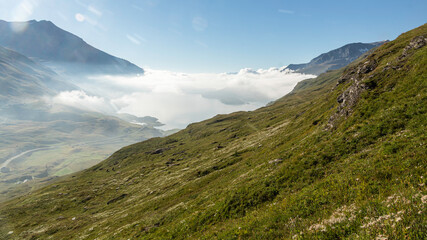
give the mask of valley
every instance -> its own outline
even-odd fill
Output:
[[[345,68],[327,72],[316,78],[301,81],[292,92],[265,107],[253,111],[219,115],[201,122],[190,124],[187,128],[167,137],[151,139],[122,148],[100,163],[88,169],[63,177],[56,182],[26,195],[0,204],[0,234],[9,239],[57,238],[62,239],[277,239],[373,239],[380,235],[392,239],[424,239],[426,231],[426,143],[427,59],[427,24],[406,33],[363,56]]]
[[[48,147],[46,148],[39,148],[28,150],[15,156],[8,159],[4,161],[0,167],[0,169],[6,168],[8,169],[7,170],[5,169],[2,171],[10,171],[10,169],[6,167],[8,167],[8,166],[12,161],[25,155],[29,153],[31,153],[37,151],[46,150],[51,148],[52,147]]]
[[[14,23],[0,21],[0,30],[3,34],[0,38],[0,73],[0,94],[0,115],[3,120],[0,126],[0,161],[2,165],[0,179],[0,202],[26,193],[61,176],[83,170],[98,163],[122,147],[154,137],[166,136],[177,131],[176,129],[166,130],[159,129],[163,124],[154,117],[137,117],[131,114],[118,112],[114,103],[118,99],[110,99],[104,93],[115,94],[109,88],[122,87],[118,85],[109,86],[105,79],[123,79],[127,82],[145,71],[124,60],[119,59],[89,45],[77,36],[61,29],[49,21],[33,21]],[[360,56],[364,51],[380,44],[356,44],[352,47],[345,46],[328,53],[328,57],[319,56],[312,60],[311,68],[321,69],[317,73],[327,71],[323,66],[330,64],[331,59],[345,65],[352,61],[347,58]],[[252,98],[231,87],[214,91],[198,90],[203,97],[217,99],[226,106],[232,106],[237,103],[243,104]],[[254,71],[241,69],[241,79],[271,72],[276,77],[304,79],[315,76],[294,73],[286,68]],[[27,46],[28,39],[40,36],[49,40],[49,45],[44,41],[37,41]],[[9,24],[27,28],[23,33],[13,31]],[[93,77],[100,73],[112,76]],[[138,85],[138,81],[148,81],[140,77],[134,84]],[[64,53],[60,48],[64,45],[68,46]],[[261,97],[263,104],[267,103],[265,97]],[[69,56],[71,49],[75,49],[73,55]],[[259,102],[249,108],[254,109]],[[249,106],[242,105],[243,110]]]
[[[427,24],[425,20],[427,2],[419,0],[409,2],[399,1],[249,1],[158,0],[136,1],[92,0],[76,1],[36,0],[0,1],[0,239],[9,240],[59,239],[64,240],[156,239],[299,240],[373,240],[427,239]]]
[[[127,124],[127,130],[121,135],[114,134],[106,135],[98,133],[87,134],[74,132],[72,134],[55,130],[50,121],[46,123],[22,121],[16,121],[15,124],[0,125],[0,134],[3,136],[1,153],[0,184],[0,202],[12,197],[23,194],[30,190],[35,188],[43,182],[49,181],[56,177],[82,170],[95,164],[109,156],[115,149],[119,149],[124,146],[155,136],[160,136],[157,130],[147,127],[143,127],[131,124]],[[82,127],[82,123],[74,123],[78,126]],[[27,185],[17,187],[17,185]]]
[[[0,124],[0,202],[26,193],[52,181],[61,176],[85,169],[101,161],[117,150],[124,146],[154,137],[165,136],[168,132],[155,128],[161,124],[154,118],[140,118],[130,115],[109,114],[65,105],[54,100],[58,93],[72,91],[84,91],[68,79],[73,78],[86,78],[84,74],[96,71],[88,69],[77,76],[73,73],[59,74],[48,67],[34,55],[30,58],[6,47],[0,46],[0,115],[2,120]],[[91,55],[103,56],[109,59],[107,66],[112,62],[121,62],[109,55],[82,43],[77,37],[58,28],[51,23],[31,21],[36,29],[55,28],[62,37],[67,36],[72,43],[80,42],[76,48],[92,49]],[[16,35],[9,27],[10,23],[0,21],[0,30],[3,34],[0,38],[1,45],[8,41],[11,45],[22,46],[17,39],[25,43],[37,30],[28,30],[29,36]],[[48,47],[37,46],[45,44],[42,40],[39,44],[34,43],[31,47],[35,52],[40,54],[37,49]],[[136,119],[141,121],[139,125],[131,123],[128,119]],[[124,68],[118,71],[124,72],[129,64],[123,64]],[[76,61],[78,66],[78,59],[68,59],[72,62]],[[28,53],[34,53],[31,49],[27,49]],[[143,70],[134,66],[133,69]],[[52,36],[58,41],[58,36]]]

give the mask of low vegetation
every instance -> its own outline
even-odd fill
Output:
[[[368,56],[355,62],[346,68],[326,73],[317,78],[303,81],[289,94],[266,107],[254,111],[220,115],[208,120],[190,125],[184,130],[165,138],[155,138],[123,148],[101,163],[87,170],[71,175],[52,185],[0,205],[0,236],[9,239],[277,239],[427,239],[426,205],[427,201],[426,175],[427,71],[427,24],[400,36],[394,41],[385,44]],[[348,88],[358,89],[358,94],[343,95]]]

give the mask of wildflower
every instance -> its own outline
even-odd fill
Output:
[[[386,236],[382,235],[378,235],[376,238],[376,240],[387,240],[388,238]]]

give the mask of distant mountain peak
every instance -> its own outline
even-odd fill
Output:
[[[317,57],[313,59],[308,63],[296,64],[291,64],[287,66],[287,69],[293,70],[301,73],[318,75],[325,72],[329,70],[333,70],[341,68],[347,65],[355,60],[365,53],[376,47],[377,47],[389,41],[379,41],[381,42],[365,43],[360,42],[347,44],[341,47],[322,54]]]
[[[145,73],[143,69],[130,62],[120,58],[115,57],[96,48],[88,44],[81,38],[58,27],[50,21],[44,20],[39,21],[33,20],[25,22],[12,22],[0,21],[0,45],[11,49],[31,58],[39,59],[55,69],[59,69],[67,73],[104,74],[140,74]]]

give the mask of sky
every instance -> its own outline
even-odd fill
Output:
[[[64,29],[83,38],[88,43],[111,54],[128,60],[144,68],[156,69],[190,73],[212,73],[237,72],[242,68],[263,69],[308,61],[320,54],[352,42],[370,42],[394,39],[400,34],[427,22],[427,0],[360,0],[356,1],[344,0],[310,0],[287,1],[282,0],[119,0],[0,0],[0,19],[8,21],[49,20]]]

